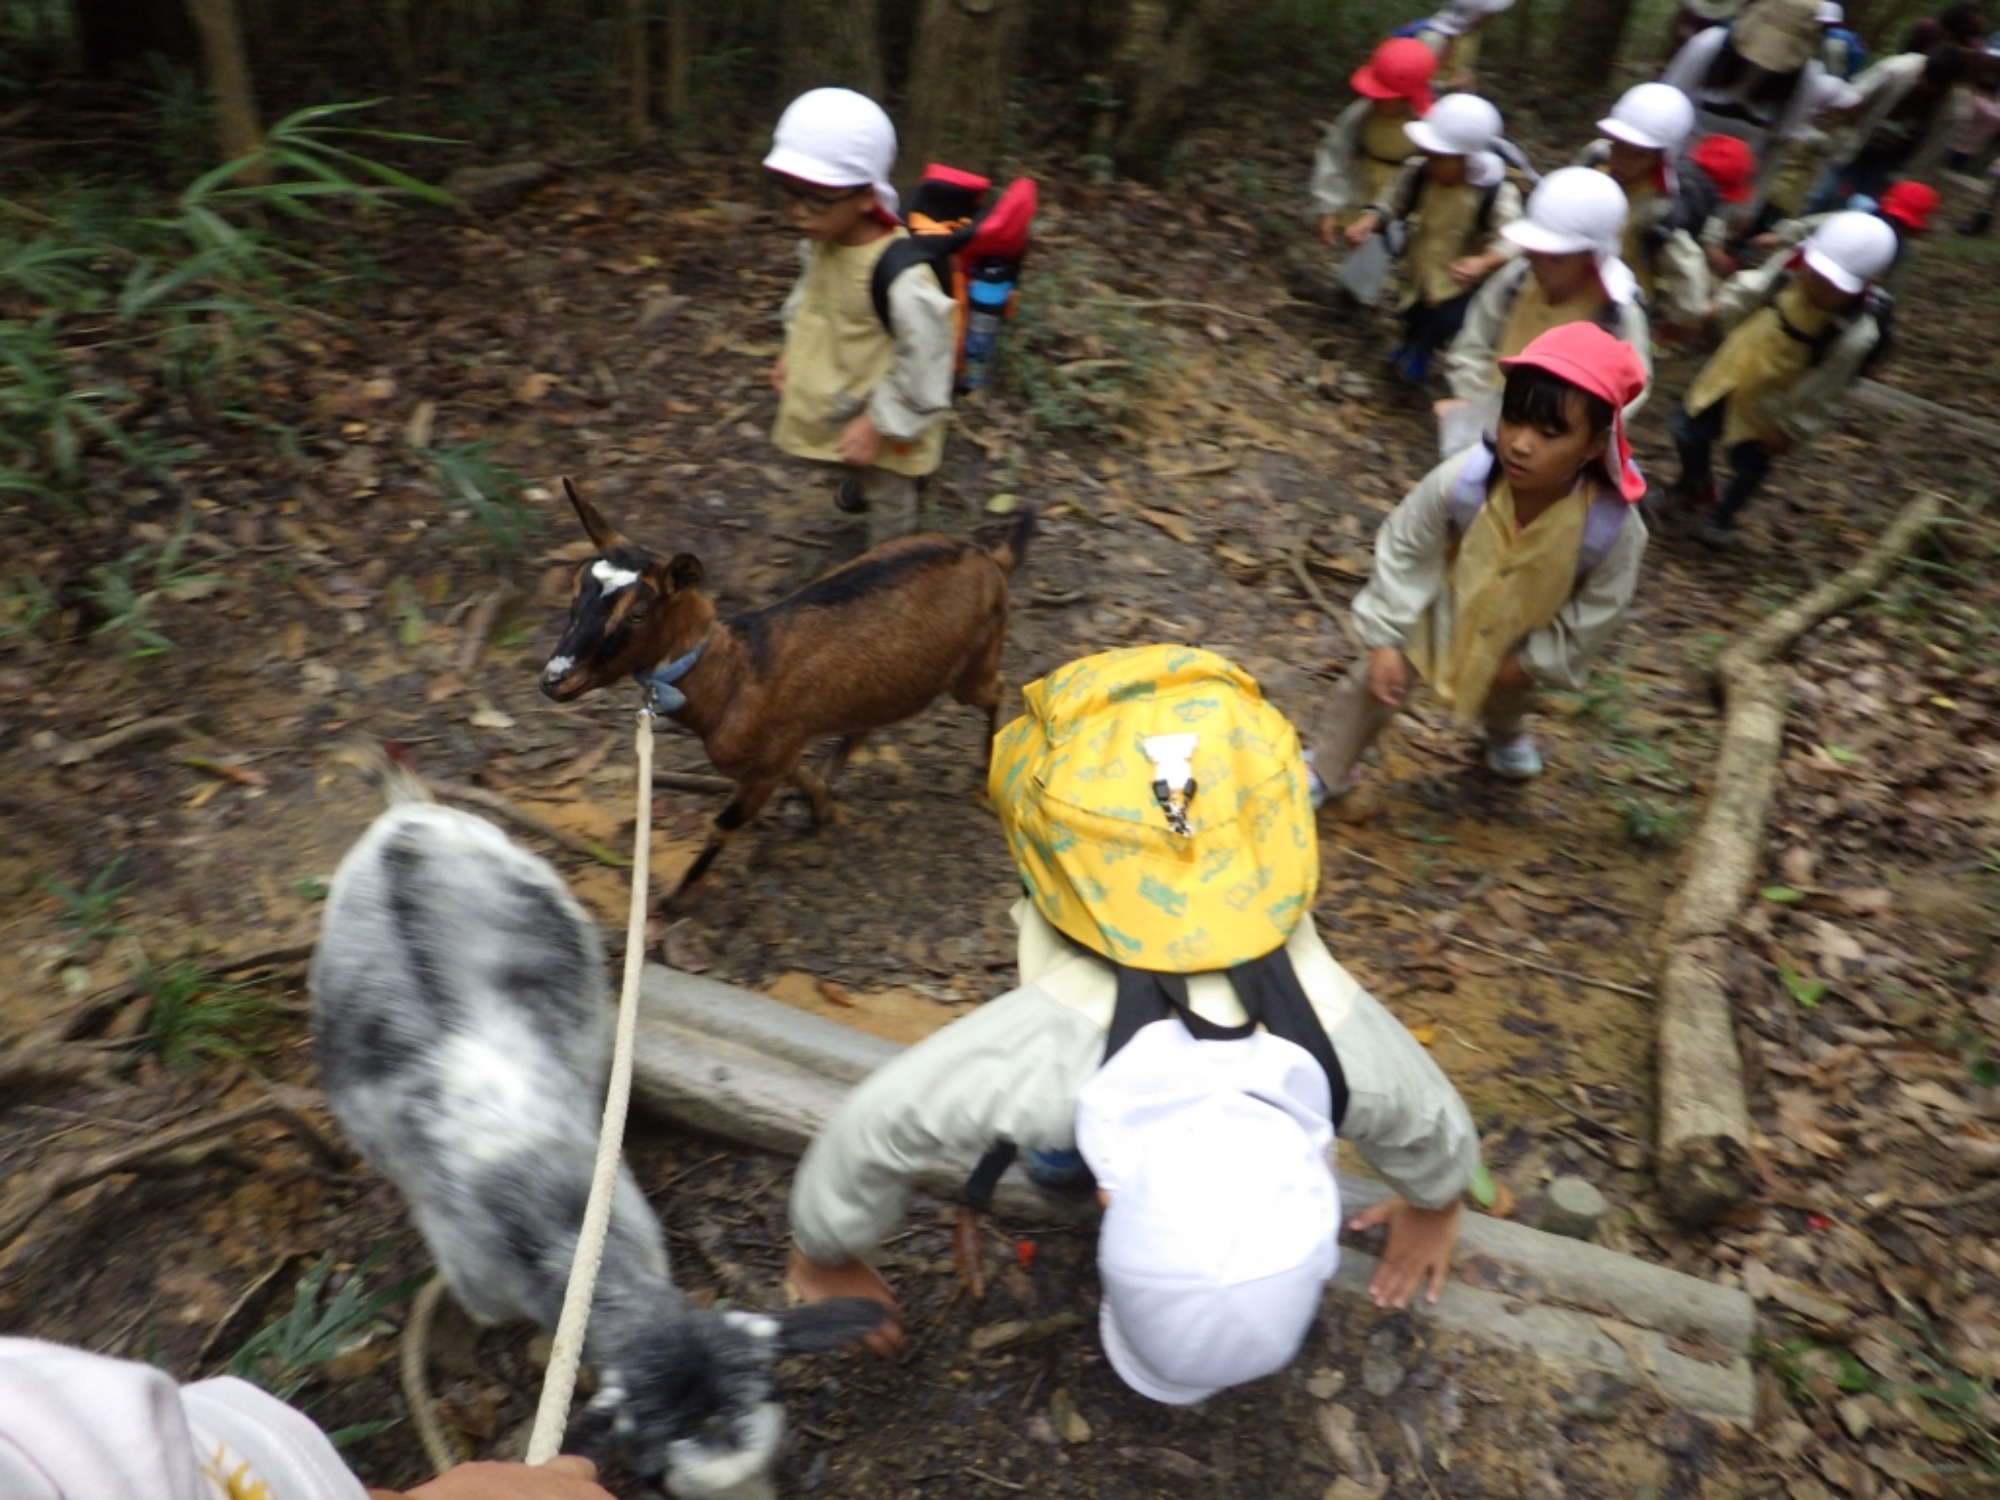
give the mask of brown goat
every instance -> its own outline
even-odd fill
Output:
[[[808,796],[816,824],[832,814],[831,780],[868,733],[915,716],[942,693],[986,711],[988,759],[1000,704],[999,668],[1009,612],[1008,578],[1025,554],[1036,516],[1024,507],[1005,542],[991,551],[968,539],[919,534],[873,548],[770,606],[724,621],[701,590],[702,565],[686,552],[661,560],[619,533],[564,479],[565,490],[599,556],[575,570],[569,619],[540,680],[544,694],[562,703],[627,677],[637,677],[665,712],[699,736],[714,767],[735,783],[735,795],[717,819],[708,841],[668,899],[673,902],[701,877],[732,833],[756,816],[784,780],[792,779]],[[798,763],[811,743],[840,736],[823,777]]]

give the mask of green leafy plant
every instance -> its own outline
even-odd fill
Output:
[[[1657,846],[1675,843],[1685,835],[1689,821],[1689,812],[1652,796],[1627,789],[1620,789],[1612,794],[1626,835],[1637,844]]]
[[[126,856],[121,855],[96,873],[80,889],[47,874],[39,877],[39,883],[62,903],[63,909],[55,921],[69,934],[65,955],[75,955],[101,940],[130,933],[130,929],[115,921],[112,910],[135,881],[114,881],[126,862]]]
[[[493,444],[483,440],[441,449],[419,448],[416,453],[431,466],[448,505],[464,505],[484,531],[492,554],[501,559],[513,559],[523,551],[527,537],[538,526],[538,519],[522,497],[524,482],[520,474],[488,457]]]
[[[224,983],[213,974],[186,960],[148,968],[139,978],[138,987],[150,998],[145,1020],[137,1044],[172,1069],[185,1071],[208,1059],[247,1057],[254,1049],[250,1037],[270,1020],[273,1010],[271,997],[248,985]]]
[[[1774,885],[1761,888],[1758,893],[1761,899],[1778,904],[1793,904],[1803,900],[1805,893],[1794,888],[1780,885]]]
[[[366,1289],[367,1279],[387,1250],[380,1246],[354,1267],[329,1296],[327,1288],[334,1271],[332,1254],[324,1256],[298,1281],[291,1305],[280,1316],[251,1336],[229,1359],[225,1372],[255,1383],[283,1400],[292,1401],[323,1367],[380,1336],[382,1314],[420,1287],[431,1273],[421,1272],[374,1294]],[[335,1441],[351,1441],[382,1429],[389,1423],[372,1423],[333,1434]]]
[[[55,610],[55,600],[38,576],[31,573],[18,573],[0,581],[0,644],[36,635],[44,622]]]
[[[156,549],[145,543],[126,552],[116,563],[99,565],[91,571],[92,584],[82,591],[103,617],[92,635],[122,642],[126,654],[137,659],[172,650],[174,642],[154,628],[153,611],[161,599],[196,599],[230,585],[226,579],[185,566],[182,560],[194,523],[193,511],[185,512],[171,536]]]

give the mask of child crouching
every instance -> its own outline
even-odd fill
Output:
[[[1848,211],[1832,214],[1813,231],[1797,254],[1733,276],[1717,297],[1717,315],[1729,335],[1696,377],[1669,423],[1683,470],[1665,505],[1668,510],[1713,508],[1697,536],[1712,548],[1732,545],[1736,518],[1765,480],[1774,460],[1831,426],[1843,397],[1882,345],[1889,301],[1875,287],[1894,266],[1900,245],[1894,229],[1876,214]],[[1718,439],[1729,453],[1734,475],[1718,502],[1710,453]]]
[[[1438,100],[1424,117],[1404,127],[1410,142],[1424,153],[1420,161],[1405,167],[1389,191],[1347,229],[1348,242],[1357,248],[1391,222],[1407,229],[1406,252],[1412,289],[1402,312],[1405,339],[1389,356],[1403,378],[1416,385],[1427,377],[1434,354],[1457,337],[1472,298],[1486,279],[1510,258],[1500,232],[1522,215],[1521,194],[1506,177],[1500,112],[1489,101],[1471,94],[1452,94]]]
[[[789,198],[791,219],[801,234],[801,275],[784,307],[785,345],[771,378],[781,395],[772,441],[787,454],[847,468],[835,500],[844,511],[866,512],[871,546],[916,530],[919,480],[939,467],[954,375],[957,307],[927,264],[909,265],[887,287],[887,328],[875,307],[873,280],[877,265],[894,240],[907,237],[888,178],[896,153],[895,129],[878,104],[850,90],[823,87],[799,96],[782,115],[765,165]]]
[[[1505,380],[1497,436],[1438,465],[1396,508],[1377,534],[1374,572],[1353,605],[1352,618],[1367,655],[1355,664],[1321,717],[1314,750],[1316,798],[1346,793],[1354,764],[1407,700],[1413,668],[1460,722],[1484,726],[1486,766],[1516,780],[1540,774],[1542,757],[1523,725],[1538,687],[1579,687],[1633,598],[1648,534],[1635,506],[1646,487],[1629,455],[1621,414],[1645,384],[1645,369],[1632,347],[1588,321],[1544,332],[1519,355],[1501,361]]]

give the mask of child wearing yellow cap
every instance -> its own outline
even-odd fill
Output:
[[[791,1195],[791,1282],[806,1300],[856,1294],[896,1302],[868,1261],[903,1217],[911,1183],[927,1172],[981,1160],[967,1196],[986,1194],[1016,1147],[1037,1154],[1079,1152],[1108,1204],[1099,1239],[1102,1335],[1110,1362],[1130,1387],[1160,1402],[1183,1404],[1283,1367],[1301,1346],[1337,1260],[1341,1189],[1328,1155],[1337,1134],[1347,1136],[1399,1195],[1351,1217],[1351,1227],[1387,1226],[1387,1241],[1370,1290],[1384,1307],[1440,1292],[1457,1237],[1458,1201],[1478,1166],[1478,1137],[1463,1102],[1421,1045],[1333,959],[1311,917],[1320,861],[1297,735],[1240,668],[1206,650],[1155,645],[1112,651],[1071,663],[1024,690],[1028,711],[997,736],[988,786],[1027,894],[1018,904],[1020,985],[920,1042],[861,1082],[805,1154]]]

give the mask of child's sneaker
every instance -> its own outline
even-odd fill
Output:
[[[1023,1148],[1020,1153],[1023,1167],[1030,1179],[1042,1188],[1063,1192],[1084,1190],[1094,1186],[1094,1175],[1080,1152],[1074,1149],[1045,1151]]]
[[[848,514],[864,514],[870,509],[869,502],[862,493],[857,477],[848,476],[841,481],[835,492],[834,503],[839,510]]]
[[[1524,733],[1505,740],[1489,741],[1485,751],[1484,764],[1493,773],[1507,779],[1518,780],[1532,779],[1542,774],[1544,767],[1543,760],[1532,737]]]
[[[1308,771],[1308,788],[1310,805],[1315,812],[1329,802],[1346,796],[1355,790],[1357,783],[1356,775],[1351,770],[1338,787],[1330,786],[1318,773],[1315,763],[1315,751],[1308,749],[1301,754]]]
[[[1730,524],[1711,522],[1699,527],[1695,536],[1705,547],[1715,551],[1730,551],[1738,545],[1738,535]]]

